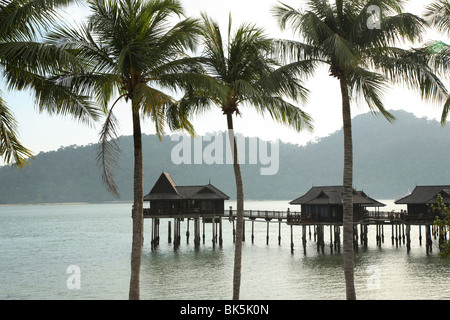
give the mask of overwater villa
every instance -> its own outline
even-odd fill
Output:
[[[450,185],[436,185],[434,186],[416,186],[412,193],[396,201],[395,204],[407,205],[407,210],[404,215],[403,222],[410,224],[432,224],[435,219],[436,213],[432,208],[431,205],[437,206],[437,197],[439,193],[443,199],[443,203],[448,206],[450,203]]]
[[[301,205],[301,217],[292,216],[290,222],[315,223],[343,223],[343,209],[342,198],[343,186],[316,186],[318,187],[313,187],[304,195],[290,202],[291,205]],[[359,222],[368,217],[367,216],[368,212],[367,208],[372,206],[376,210],[386,205],[368,196],[362,191],[357,191],[353,188],[353,202],[354,206],[353,210],[354,218],[354,222]],[[288,217],[288,224],[290,219]]]
[[[143,211],[146,216],[154,216],[159,218],[166,217],[174,217],[178,218],[200,216],[224,216],[224,201],[229,200],[229,196],[224,193],[211,184],[192,186],[177,186],[170,174],[163,172],[149,193],[144,197],[144,201],[150,202],[150,208]]]

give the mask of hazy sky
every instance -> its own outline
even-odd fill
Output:
[[[301,107],[312,116],[314,120],[315,130],[311,135],[306,132],[299,133],[276,124],[267,116],[265,120],[247,108],[241,108],[242,118],[235,118],[235,130],[249,136],[257,136],[263,139],[272,140],[279,138],[283,141],[299,144],[303,144],[317,137],[325,136],[341,128],[342,124],[340,91],[337,80],[328,76],[328,70],[324,69],[319,71],[315,77],[307,81],[306,85],[311,91],[308,104]],[[3,97],[14,112],[20,126],[21,142],[36,154],[42,151],[56,150],[61,146],[76,144],[81,145],[97,142],[101,123],[91,127],[74,122],[71,118],[64,119],[56,116],[51,117],[46,114],[40,114],[36,111],[31,94],[27,93],[9,92],[0,83]],[[202,10],[221,23],[225,32],[229,14],[231,12],[234,27],[245,21],[253,21],[259,26],[264,27],[269,35],[277,37],[291,38],[291,33],[281,33],[270,9],[278,2],[274,0],[229,0],[225,1],[207,0],[182,0],[187,16],[198,16]],[[396,88],[391,90],[385,97],[385,106],[389,109],[402,109],[412,112],[420,117],[440,118],[441,107],[423,103],[416,93]],[[195,129],[200,134],[226,129],[226,120],[218,108],[194,120]],[[130,106],[122,105],[115,108],[116,114],[120,121],[120,135],[132,135]],[[412,0],[406,7],[408,11],[420,15],[429,0]],[[78,20],[88,12],[87,8],[74,7],[69,10],[68,19]],[[143,123],[143,133],[154,133],[153,125],[149,119]],[[352,111],[354,115],[368,112],[367,107],[353,105]],[[296,8],[301,7],[305,0],[285,0],[284,2]],[[440,35],[430,33],[430,38],[435,39],[449,40]]]

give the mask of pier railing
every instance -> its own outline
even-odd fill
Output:
[[[279,219],[283,220],[287,219],[289,215],[295,214],[300,216],[300,212],[269,210],[244,210],[244,216],[245,218],[254,219],[258,219],[256,218],[269,220],[274,219]],[[236,217],[237,213],[237,210],[225,210],[225,216],[234,217]]]
[[[396,212],[378,211],[371,211],[366,213],[366,219],[373,220],[384,220],[389,221],[387,220],[396,221],[403,219],[404,214],[402,213],[404,212]]]
[[[244,218],[251,219],[264,219],[268,221],[273,220],[271,219],[283,220],[289,223],[298,224],[296,223],[333,222],[337,222],[332,218],[322,218],[318,219],[311,217],[301,215],[301,212],[291,211],[288,209],[287,211],[273,210],[244,210]],[[388,221],[397,222],[406,220],[407,216],[404,212],[372,211],[368,211],[363,214],[354,218],[358,221]],[[190,212],[184,212],[175,210],[170,212],[164,212],[160,214],[154,212],[150,212],[150,209],[144,209],[144,217],[161,217],[159,216],[175,217],[179,216],[188,217],[191,215],[210,216],[214,216],[218,217],[222,216],[221,213],[216,213],[204,211]],[[237,210],[230,208],[232,209],[225,209],[223,213],[223,217],[235,218],[237,215]]]

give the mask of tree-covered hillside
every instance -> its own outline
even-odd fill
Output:
[[[403,195],[418,185],[439,184],[450,184],[448,168],[450,163],[450,128],[442,127],[438,122],[417,118],[407,112],[395,111],[396,122],[391,124],[381,117],[366,114],[355,117],[353,121],[354,139],[354,184],[357,189],[362,189],[371,196],[381,199],[392,198]],[[96,163],[97,145],[83,146],[68,146],[55,151],[38,154],[25,169],[20,170],[10,167],[0,167],[0,203],[92,202],[117,200],[108,193],[102,184],[100,171]],[[272,164],[261,164],[265,160],[257,153],[251,165],[248,152],[252,147],[247,137],[245,146],[246,156],[242,166],[245,199],[269,199],[290,200],[302,195],[313,185],[341,185],[343,166],[343,138],[341,130],[317,141],[304,146],[283,143],[279,145],[279,167],[277,175],[261,175],[259,170]],[[169,173],[178,185],[213,184],[233,198],[235,193],[234,177],[231,164],[205,164],[205,159],[201,159],[202,164],[194,164],[196,147],[191,143],[191,156],[178,152],[183,143],[166,135],[161,143],[155,135],[147,135],[143,137],[144,161],[144,186],[147,193],[163,170]],[[122,200],[132,200],[132,169],[133,145],[131,135],[118,138],[121,153],[116,178]],[[203,141],[203,152],[213,157],[221,155],[210,151],[215,141],[223,140],[223,158],[226,163],[226,136],[214,136],[218,140]],[[191,164],[176,164],[184,154]],[[269,147],[267,155],[273,161],[277,160]]]

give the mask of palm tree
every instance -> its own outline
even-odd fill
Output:
[[[239,300],[241,277],[244,193],[241,171],[238,159],[238,152],[234,135],[233,115],[241,115],[240,106],[254,107],[260,114],[269,114],[274,120],[291,127],[298,131],[304,128],[312,129],[311,120],[307,114],[297,107],[282,97],[289,97],[296,101],[306,97],[306,91],[297,77],[299,73],[307,72],[311,66],[308,61],[279,67],[272,57],[274,42],[265,35],[263,30],[251,24],[243,24],[232,34],[232,28],[231,15],[229,19],[227,39],[224,40],[218,24],[203,13],[203,53],[200,58],[208,75],[216,79],[225,87],[225,93],[217,91],[213,92],[207,88],[191,87],[185,97],[179,101],[181,112],[191,115],[209,108],[214,105],[218,106],[226,117],[229,139],[233,157],[233,168],[235,177],[237,201],[236,234],[233,280],[233,299]]]
[[[87,67],[82,74],[59,75],[58,80],[77,92],[89,93],[102,104],[107,116],[100,135],[101,147],[97,158],[103,169],[103,178],[110,191],[118,196],[119,194],[112,176],[112,172],[119,149],[112,138],[116,137],[116,119],[112,111],[120,101],[130,102],[133,128],[134,150],[134,198],[132,211],[133,229],[129,299],[140,299],[140,287],[139,283],[143,235],[143,168],[141,130],[141,117],[148,117],[154,122],[157,134],[161,137],[164,133],[164,126],[170,119],[172,128],[183,128],[192,131],[190,123],[181,119],[174,108],[175,100],[169,93],[177,88],[201,82],[204,86],[208,85],[206,77],[196,74],[194,61],[185,55],[184,50],[194,48],[195,36],[198,32],[197,19],[185,18],[171,25],[172,18],[181,17],[183,13],[179,0],[151,0],[147,1],[129,0],[90,0],[89,4],[92,13],[87,23],[76,29],[69,30],[61,28],[48,37],[51,42],[76,55]],[[168,94],[161,89],[166,87]],[[114,97],[112,106],[108,107]]]
[[[337,0],[333,3],[325,0],[309,0],[306,4],[306,11],[300,11],[282,3],[273,9],[282,29],[289,26],[303,39],[299,41],[279,40],[279,49],[281,54],[289,56],[295,61],[300,61],[305,59],[314,61],[319,65],[328,66],[329,75],[337,79],[341,88],[344,140],[344,158],[342,203],[344,212],[343,225],[344,267],[347,299],[356,299],[354,283],[353,252],[353,151],[351,117],[351,103],[357,98],[363,98],[372,112],[381,114],[391,122],[395,118],[386,110],[382,101],[382,95],[388,88],[388,83],[403,83],[412,88],[417,88],[423,97],[444,101],[446,94],[445,88],[423,59],[420,59],[409,50],[396,47],[401,40],[413,42],[419,40],[426,22],[417,16],[402,12],[402,0],[389,0],[351,1]]]
[[[90,122],[98,116],[95,108],[90,107],[85,98],[65,90],[55,82],[45,76],[52,72],[59,71],[62,67],[76,69],[77,65],[73,58],[53,46],[37,42],[37,38],[41,35],[43,30],[48,30],[55,22],[58,16],[57,9],[70,3],[73,0],[14,0],[10,1],[0,0],[0,72],[10,90],[24,90],[28,89],[34,92],[40,111],[45,111],[51,114],[70,114],[75,118],[84,122]],[[0,154],[7,164],[15,162],[16,166],[21,167],[27,163],[27,158],[32,157],[32,152],[20,143],[18,137],[18,126],[13,114],[4,100],[0,98]]]

